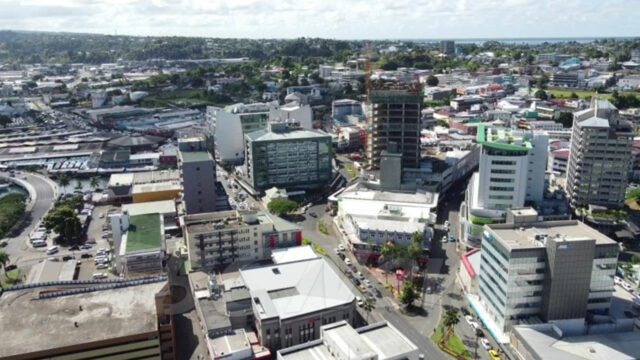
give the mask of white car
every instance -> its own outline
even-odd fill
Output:
[[[621,286],[627,291],[632,292],[632,286],[630,285],[626,282],[622,282]]]
[[[344,261],[347,266],[351,266],[351,262],[349,258],[345,258],[345,259]]]
[[[364,304],[364,302],[362,298],[358,296],[355,297],[355,298],[358,306],[362,307]]]
[[[102,279],[107,278],[107,274],[106,273],[98,272],[100,273],[95,273],[92,275],[93,279]]]
[[[367,279],[366,278],[363,282],[366,287],[371,287],[373,286],[371,282]]]
[[[489,340],[486,338],[482,338],[481,341],[482,346],[487,350],[493,349],[492,348],[492,347]]]
[[[469,324],[474,331],[475,331],[480,328],[480,327],[477,322],[473,321],[469,323]]]
[[[106,263],[100,263],[96,265],[96,269],[106,269],[108,267]]]
[[[445,228],[448,228],[450,224],[448,220],[445,220],[444,225]]]
[[[474,318],[470,315],[467,315],[466,314],[465,319],[469,325],[474,322]]]
[[[335,255],[336,254],[340,254],[340,250],[338,248],[334,248]]]
[[[343,244],[339,244],[338,247],[339,250],[341,251],[345,251],[345,246]]]
[[[447,243],[448,241],[448,239],[446,235],[445,234],[442,238],[441,242],[443,243]]]
[[[616,276],[614,278],[614,284],[616,284],[620,285],[622,283],[622,279],[620,277]]]
[[[356,277],[361,280],[365,279],[364,278],[364,275],[359,271],[356,273]]]

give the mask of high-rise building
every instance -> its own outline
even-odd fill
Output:
[[[541,222],[531,222],[531,217],[524,222],[519,222],[516,215],[515,223],[484,225],[479,276],[479,299],[492,321],[503,331],[509,331],[512,326],[527,318],[536,317],[543,321],[584,318],[589,312],[603,314],[608,311],[614,289],[614,279],[619,248],[616,242],[581,222],[573,220]]]
[[[272,187],[287,188],[317,188],[328,184],[332,176],[331,160],[332,139],[330,135],[318,130],[305,130],[300,128],[292,127],[285,123],[274,123],[268,125],[268,129],[245,134],[245,176],[250,186],[258,192]]]
[[[455,41],[451,40],[444,40],[440,41],[440,49],[441,53],[449,55],[455,53]]]
[[[379,168],[382,150],[386,150],[389,143],[393,142],[397,144],[398,150],[402,155],[402,167],[418,168],[420,161],[420,147],[421,113],[420,109],[423,97],[418,86],[413,85],[403,85],[397,88],[374,89],[369,92],[369,99],[372,105],[371,124],[371,130],[368,135],[367,144],[367,152],[370,166],[375,169]]]
[[[548,150],[548,136],[546,132],[539,131],[516,130],[499,127],[487,127],[478,125],[477,143],[481,145],[481,150],[479,158],[479,172],[473,175],[469,184],[461,211],[462,221],[462,240],[470,247],[478,247],[481,241],[482,225],[490,223],[499,223],[505,221],[507,209],[522,207],[526,204],[535,205],[540,205],[543,199]]]
[[[185,208],[187,214],[195,214],[216,211],[216,164],[211,154],[207,151],[179,151],[179,164],[182,175],[182,183],[183,201]]]
[[[305,129],[312,129],[312,111],[310,106],[291,103],[279,106],[277,100],[267,103],[241,104],[230,105],[224,108],[207,107],[207,117],[215,134],[215,155],[221,164],[242,164],[244,157],[244,148],[243,144],[245,135],[252,132],[266,129],[268,122],[281,122],[295,124]]]
[[[630,122],[620,119],[617,108],[607,100],[594,98],[589,109],[575,112],[571,140],[570,152],[565,189],[572,208],[586,207],[591,204],[616,208],[622,206],[625,196],[627,181],[632,164],[632,157],[631,150],[633,143],[634,132]]]

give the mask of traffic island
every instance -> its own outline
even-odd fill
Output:
[[[443,351],[455,358],[461,360],[472,360],[473,358],[460,339],[456,334],[453,327],[443,332],[444,327],[443,323],[444,319],[442,317],[439,323],[431,337],[432,341]]]

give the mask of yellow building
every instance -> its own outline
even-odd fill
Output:
[[[182,190],[180,183],[176,181],[163,182],[135,185],[134,184],[132,191],[132,198],[134,203],[138,203],[155,201],[170,200],[177,198]]]

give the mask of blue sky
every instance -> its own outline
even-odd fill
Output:
[[[278,38],[317,37],[346,39],[413,38],[490,38],[640,36],[640,0],[383,0],[189,0],[0,0],[0,29],[81,32],[140,35],[175,35],[217,37]]]

